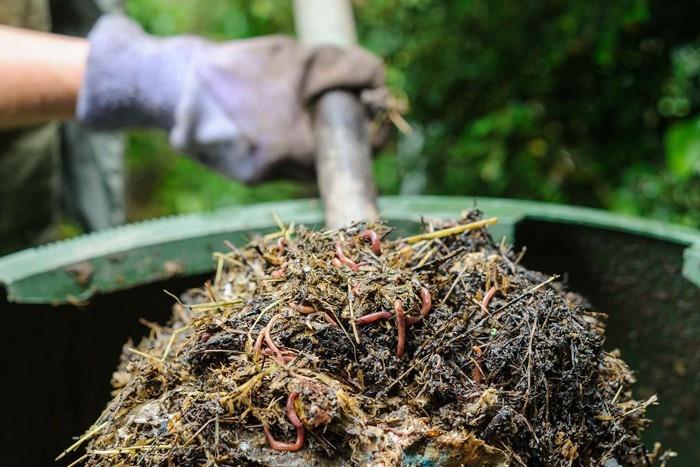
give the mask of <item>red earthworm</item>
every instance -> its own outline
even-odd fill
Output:
[[[382,319],[388,319],[392,317],[392,313],[385,311],[380,311],[382,312],[377,312],[365,315],[356,319],[355,323],[359,325],[366,325]]]
[[[283,254],[286,246],[287,246],[287,242],[285,238],[280,238],[277,243],[277,248],[278,252],[281,256],[282,252]]]
[[[489,290],[484,297],[481,306],[484,311],[488,311],[488,305],[492,298],[495,294],[497,290],[498,289],[494,286],[489,289]]]
[[[325,321],[329,324],[333,326],[338,326],[338,324],[336,321],[334,316],[333,316],[328,312],[324,312],[323,317]]]
[[[281,451],[297,451],[301,449],[304,443],[305,437],[305,429],[296,412],[294,404],[298,397],[298,392],[291,392],[289,395],[286,406],[287,412],[287,416],[292,424],[295,428],[297,433],[297,437],[294,443],[287,443],[275,440],[266,424],[263,427],[266,438],[270,448]]]
[[[262,349],[262,344],[264,336],[264,329],[266,328],[262,328],[257,338],[253,348],[254,354],[260,354]]]
[[[341,268],[343,264],[342,263],[337,257],[333,257],[332,261],[331,259],[331,264],[337,268]]]
[[[401,358],[405,355],[406,337],[406,323],[404,311],[401,301],[397,298],[394,303],[394,308],[396,317],[397,327],[397,357]]]
[[[420,295],[422,304],[421,306],[420,313],[421,317],[426,317],[429,313],[431,309],[432,305],[431,296],[429,291],[426,287],[421,287],[420,291]]]
[[[270,276],[274,277],[276,279],[283,276],[286,271],[285,272],[284,268],[278,268],[280,269],[276,269],[270,273]]]
[[[293,309],[301,314],[310,314],[315,312],[316,310],[312,307],[314,306],[299,304],[295,302],[290,302],[290,305]]]
[[[284,349],[282,350],[281,351],[282,355],[282,359],[287,363],[294,360],[297,356],[292,350],[288,349]],[[266,348],[261,352],[265,355],[269,355],[274,354],[272,350],[268,348]]]
[[[381,245],[378,234],[373,230],[368,229],[364,231],[360,234],[363,238],[368,240],[371,242],[371,246],[372,250],[375,255],[380,256],[382,252]]]
[[[406,316],[406,324],[409,328],[410,327],[416,324],[422,320],[422,317],[420,316],[416,317],[412,316]]]
[[[285,363],[282,353],[276,345],[272,339],[270,333],[276,321],[281,315],[277,314],[272,317],[268,323],[264,330],[264,337],[265,341],[268,346],[274,353],[278,361],[283,364]]]
[[[432,304],[430,293],[428,289],[422,286],[420,290],[421,301],[420,316],[418,317],[406,316],[406,323],[408,327],[412,326],[420,321],[429,314]]]
[[[359,267],[353,260],[349,258],[345,255],[340,242],[336,242],[336,254],[338,259],[344,264],[354,271],[358,271]]]
[[[289,394],[286,406],[287,410],[287,414],[290,421],[295,428],[302,430],[302,441],[303,439],[303,431],[304,427],[297,414],[294,404],[297,399],[298,399],[299,393],[294,391]]]
[[[275,278],[279,278],[283,276],[285,274],[286,270],[286,262],[283,266],[275,270],[271,273],[271,277]]]

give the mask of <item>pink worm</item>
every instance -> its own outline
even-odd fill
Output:
[[[287,415],[291,423],[296,429],[297,437],[294,443],[288,443],[275,440],[267,426],[263,426],[267,441],[270,447],[273,449],[281,451],[297,451],[301,449],[304,443],[305,437],[305,429],[296,412],[294,405],[294,403],[297,399],[299,394],[296,392],[290,392],[286,405]]]
[[[340,242],[336,242],[336,254],[339,260],[344,264],[354,271],[358,271],[359,267],[353,260],[349,258],[345,255]]]
[[[406,339],[406,323],[405,316],[402,304],[400,300],[396,299],[394,303],[394,308],[396,317],[397,327],[397,356],[399,359],[403,357],[405,353]]]
[[[379,238],[378,234],[374,231],[369,229],[362,232],[361,235],[364,239],[370,240],[372,250],[375,255],[380,256],[382,252]]]
[[[359,325],[365,325],[370,324],[376,321],[384,319],[388,319],[392,317],[392,313],[385,311],[377,312],[366,315],[356,319],[355,323]]]

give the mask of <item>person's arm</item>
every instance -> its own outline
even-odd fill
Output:
[[[315,149],[308,103],[327,90],[340,88],[360,92],[370,89],[381,89],[384,81],[383,66],[378,58],[359,48],[308,47],[288,37],[272,36],[232,42],[216,43],[194,35],[159,38],[148,35],[136,23],[123,16],[102,16],[85,40],[0,26],[0,129],[75,117],[84,126],[98,130],[120,130],[132,128],[156,128],[169,132],[170,145],[213,169],[236,179],[251,183],[275,177],[289,178],[294,174],[311,175]]]
[[[50,121],[72,118],[75,114],[77,97],[81,86],[88,52],[88,42],[84,39],[26,30],[0,25],[0,128],[12,128]]]

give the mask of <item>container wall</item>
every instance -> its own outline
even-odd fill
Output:
[[[10,304],[0,297],[0,328],[4,332],[0,344],[0,412],[2,457],[1,466],[58,466],[66,463],[57,463],[52,460],[73,442],[72,437],[81,435],[95,420],[110,398],[110,380],[123,346],[129,338],[138,339],[147,333],[147,328],[139,322],[139,318],[165,323],[170,315],[173,298],[163,293],[163,288],[178,293],[203,283],[204,277],[200,276],[154,284],[95,298],[89,306],[79,307],[68,305],[58,307]]]

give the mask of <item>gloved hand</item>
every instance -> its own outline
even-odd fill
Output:
[[[89,34],[90,48],[86,74],[78,100],[77,115],[82,124],[95,129],[113,129],[153,127],[168,130],[171,145],[208,166],[229,176],[250,183],[279,176],[289,177],[312,171],[315,148],[308,105],[313,98],[330,89],[342,88],[359,92],[382,88],[384,80],[383,66],[377,57],[359,48],[309,47],[285,36],[272,36],[217,44],[198,37],[188,36],[160,39],[147,35],[133,22],[122,16],[104,16]]]

